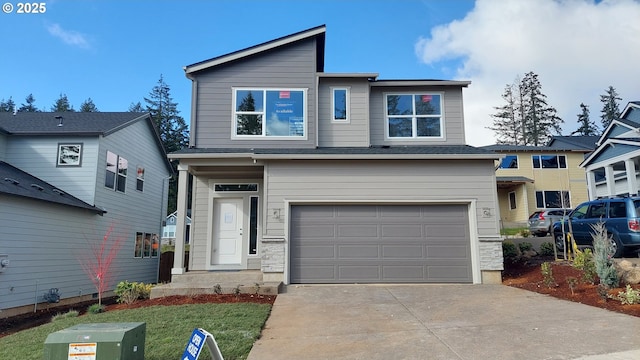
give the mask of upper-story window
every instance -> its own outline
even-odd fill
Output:
[[[563,168],[567,168],[566,155],[532,155],[533,168],[538,169]]]
[[[126,186],[126,181],[128,166],[128,162],[126,159],[119,156],[107,150],[105,182],[105,186],[120,192],[125,192]]]
[[[144,187],[144,175],[145,171],[144,167],[140,166],[137,166],[136,186],[136,189],[139,191],[143,191]]]
[[[518,169],[518,156],[516,155],[506,155],[502,160],[499,167],[501,169]]]
[[[332,100],[332,104],[333,114],[332,121],[337,122],[349,122],[349,88],[332,88],[332,93],[333,95]]]
[[[417,94],[385,94],[387,138],[443,138],[442,95],[437,93],[419,93]]]
[[[306,91],[301,89],[234,89],[234,124],[233,137],[237,138],[252,137],[250,138],[265,137],[305,138],[306,120],[305,100]]]

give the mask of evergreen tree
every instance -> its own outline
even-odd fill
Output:
[[[491,115],[493,119],[493,126],[487,128],[496,132],[497,138],[499,144],[519,145],[524,145],[523,130],[523,119],[520,112],[519,91],[519,84],[515,83],[506,86],[502,98],[505,100],[506,104],[500,107],[493,107],[497,112]]]
[[[238,115],[237,124],[237,135],[258,135],[262,134],[262,115],[248,114]],[[251,91],[248,91],[246,96],[242,99],[241,103],[238,107],[238,111],[253,112],[255,111],[255,100],[253,96]]]
[[[146,107],[158,129],[163,146],[166,152],[169,153],[177,151],[188,145],[188,129],[185,121],[179,114],[177,107],[170,94],[170,88],[164,81],[162,74],[156,86],[155,85],[149,94],[149,98],[145,97]],[[177,200],[177,178],[171,178],[169,188],[168,215],[176,210]],[[172,163],[176,171],[177,163]]]
[[[561,131],[560,125],[564,121],[558,117],[556,109],[548,105],[546,96],[542,92],[542,87],[537,74],[529,71],[522,80],[522,90],[524,94],[524,100],[523,104],[524,110],[524,122],[526,130],[525,135],[525,144],[537,146],[544,145],[550,140],[552,131],[559,135]]]
[[[40,110],[34,105],[35,99],[33,95],[29,94],[25,99],[26,104],[21,104],[20,109],[19,107],[18,112],[39,112]]]
[[[497,113],[492,115],[494,119],[493,127],[488,127],[496,132],[499,143],[518,145],[532,145],[537,146],[546,144],[551,137],[551,131],[560,134],[562,119],[558,117],[556,109],[548,105],[546,98],[542,91],[537,73],[529,72],[520,81],[518,77],[513,85],[507,85],[505,92],[502,96],[507,105],[496,107]]]
[[[613,86],[608,86],[610,87],[606,90],[606,94],[600,96],[600,100],[603,104],[601,119],[603,129],[606,129],[612,121],[617,119],[620,117],[621,113],[618,102],[622,100],[618,94]]]
[[[70,104],[66,94],[61,93],[59,98],[56,100],[51,109],[52,112],[74,112],[73,106],[71,105]]]
[[[12,99],[12,97],[8,97],[10,98],[6,101],[5,102],[4,97],[0,102],[0,112],[12,112],[17,109],[15,108],[16,104],[15,103]]]
[[[98,108],[96,106],[90,97],[81,103],[79,111],[82,112],[99,112]]]
[[[599,130],[594,122],[590,120],[589,114],[589,110],[588,106],[583,103],[580,104],[581,112],[578,116],[578,120],[579,128],[575,131],[571,133],[571,135],[590,136],[594,136],[599,135]]]
[[[146,110],[139,101],[136,103],[131,103],[128,109],[129,112],[146,112]]]

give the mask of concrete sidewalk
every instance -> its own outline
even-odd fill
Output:
[[[629,316],[502,285],[369,285],[301,286],[290,285],[283,294],[278,295],[261,339],[256,342],[249,355],[248,360],[289,359],[488,359],[494,360],[563,359],[600,360],[608,359],[623,360],[640,359],[640,318]]]

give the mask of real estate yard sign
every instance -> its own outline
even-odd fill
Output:
[[[221,354],[213,335],[202,329],[196,328],[192,333],[192,334],[181,358],[183,360],[197,360],[200,353],[205,343],[206,343],[212,356],[212,360],[224,360]]]

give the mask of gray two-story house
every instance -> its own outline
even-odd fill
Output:
[[[141,113],[75,113],[20,112],[0,114],[0,235],[0,311],[0,317],[40,308],[50,301],[66,303],[97,298],[97,290],[89,273],[97,274],[99,259],[113,261],[111,266],[102,266],[107,293],[121,280],[151,283],[157,282],[162,222],[166,215],[167,189],[172,170],[150,115]]]
[[[324,25],[184,67],[187,78],[192,81],[190,148],[168,155],[178,161],[179,180],[174,279],[185,274],[183,258],[189,175],[193,175],[189,272],[208,271],[214,278],[217,271],[260,269],[264,280],[287,284],[310,283],[497,283],[501,281],[502,255],[494,166],[497,154],[466,145],[463,114],[463,91],[470,81],[416,80],[381,80],[374,73],[328,73],[324,71],[325,29]]]

